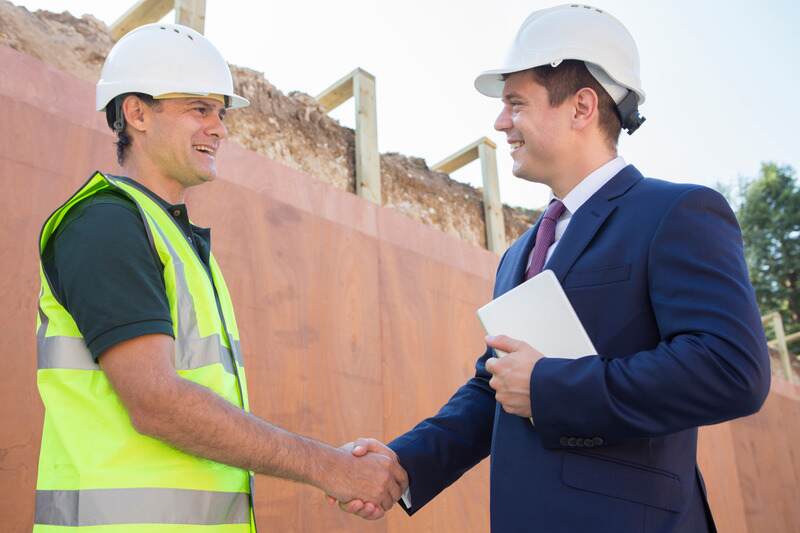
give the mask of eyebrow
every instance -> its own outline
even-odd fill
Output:
[[[524,99],[521,94],[512,91],[502,96],[502,101],[507,101],[514,98],[523,99]]]
[[[189,100],[186,104],[186,108],[191,107],[197,105],[201,105],[206,108],[210,109],[214,107],[213,105],[203,100],[197,99],[193,100]],[[219,111],[220,117],[224,117],[226,114],[226,107],[221,107]]]

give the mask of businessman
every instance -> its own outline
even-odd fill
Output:
[[[616,153],[621,128],[632,134],[644,121],[637,111],[645,96],[639,78],[639,55],[632,37],[619,21],[599,9],[572,4],[534,12],[524,21],[501,68],[482,73],[474,83],[480,93],[503,100],[494,128],[506,134],[517,177],[549,186],[553,195],[541,219],[506,250],[497,270],[493,297],[498,297],[546,268],[554,271],[595,346],[598,354],[574,360],[549,357],[518,340],[506,337],[487,338],[487,350],[477,361],[475,374],[438,412],[386,446],[372,439],[359,439],[352,448],[355,455],[376,452],[398,458],[410,478],[405,510],[412,515],[473,466],[491,454],[491,526],[495,533],[526,532],[715,532],[696,458],[698,427],[756,413],[768,393],[770,375],[766,343],[743,255],[740,229],[724,198],[708,188],[647,178]],[[383,510],[357,500],[340,503],[341,508],[367,518],[378,518]],[[509,353],[501,359],[495,358],[495,349]]]

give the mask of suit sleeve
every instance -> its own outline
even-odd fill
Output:
[[[435,416],[425,419],[411,430],[389,443],[389,447],[397,453],[401,466],[408,472],[412,507],[402,506],[410,516],[459,478],[467,471],[489,455],[496,407],[494,390],[488,384],[491,376],[485,369],[485,360],[495,356],[493,349],[487,348],[486,352],[477,360],[475,375],[453,395]],[[498,273],[505,258],[505,254],[498,265]]]
[[[735,216],[722,196],[708,188],[696,188],[683,193],[669,210],[656,231],[650,247],[647,267],[650,300],[662,340],[652,349],[632,354],[602,354],[574,360],[544,358],[537,363],[531,377],[532,412],[545,447],[561,447],[560,439],[565,436],[600,437],[605,444],[619,443],[629,439],[656,437],[703,425],[713,424],[757,412],[769,390],[770,374],[766,341],[744,258],[741,235]]]

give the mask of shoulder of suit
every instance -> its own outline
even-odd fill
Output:
[[[645,177],[631,189],[635,196],[643,195],[660,198],[668,203],[673,200],[692,192],[717,196],[722,196],[719,192],[707,186],[693,183],[679,183],[655,178]]]

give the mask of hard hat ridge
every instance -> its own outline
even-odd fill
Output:
[[[154,23],[138,27],[127,34],[115,44],[106,59],[96,89],[96,110],[101,111],[118,96],[129,93],[143,93],[156,98],[160,95],[186,93],[201,96],[222,95],[232,109],[249,105],[248,100],[234,93],[233,80],[229,68],[222,55],[206,37],[191,28],[182,25]]]

